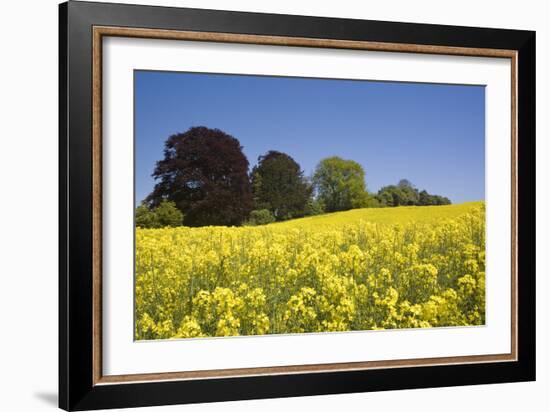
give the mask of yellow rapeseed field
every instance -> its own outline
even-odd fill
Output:
[[[224,227],[136,229],[135,339],[156,339],[404,328],[481,325],[485,323],[485,209],[483,201],[458,205],[360,209],[253,227]]]

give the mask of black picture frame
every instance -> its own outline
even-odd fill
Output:
[[[314,395],[526,381],[535,380],[535,58],[535,32],[527,31],[282,15],[69,1],[59,6],[59,360],[59,407],[66,410],[83,410]],[[476,48],[517,50],[518,201],[517,205],[518,281],[517,361],[476,363],[313,373],[301,373],[223,378],[96,385],[93,378],[93,292],[92,261],[93,257],[92,202],[92,28],[97,25],[139,28],[279,36]]]

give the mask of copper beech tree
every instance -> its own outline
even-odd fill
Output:
[[[151,208],[157,207],[164,200],[172,201],[184,215],[184,224],[188,226],[223,225],[240,225],[248,216],[252,208],[252,196],[248,173],[248,161],[238,140],[230,135],[220,130],[203,127],[194,127],[183,133],[172,135],[165,141],[164,159],[157,162],[153,175],[157,182],[152,193],[146,198],[146,204]]]

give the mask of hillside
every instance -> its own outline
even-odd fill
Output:
[[[297,228],[320,227],[335,226],[346,225],[360,220],[368,222],[385,224],[414,222],[419,223],[429,223],[438,221],[444,219],[454,218],[469,212],[483,204],[483,201],[482,201],[441,206],[408,206],[389,208],[366,208],[326,214],[270,224],[268,227],[287,228]]]
[[[225,226],[183,227],[136,230],[135,303],[135,338],[139,340],[344,331],[451,326],[483,325],[485,321],[485,217],[482,201],[455,205],[352,210],[260,226],[229,227]]]

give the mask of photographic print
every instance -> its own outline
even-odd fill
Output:
[[[536,380],[535,321],[535,31],[453,26],[71,1],[59,6],[59,405],[66,411],[377,391]]]
[[[342,332],[386,329],[479,326],[485,324],[485,90],[484,86],[152,71],[134,71],[135,112],[135,340],[278,334]]]

